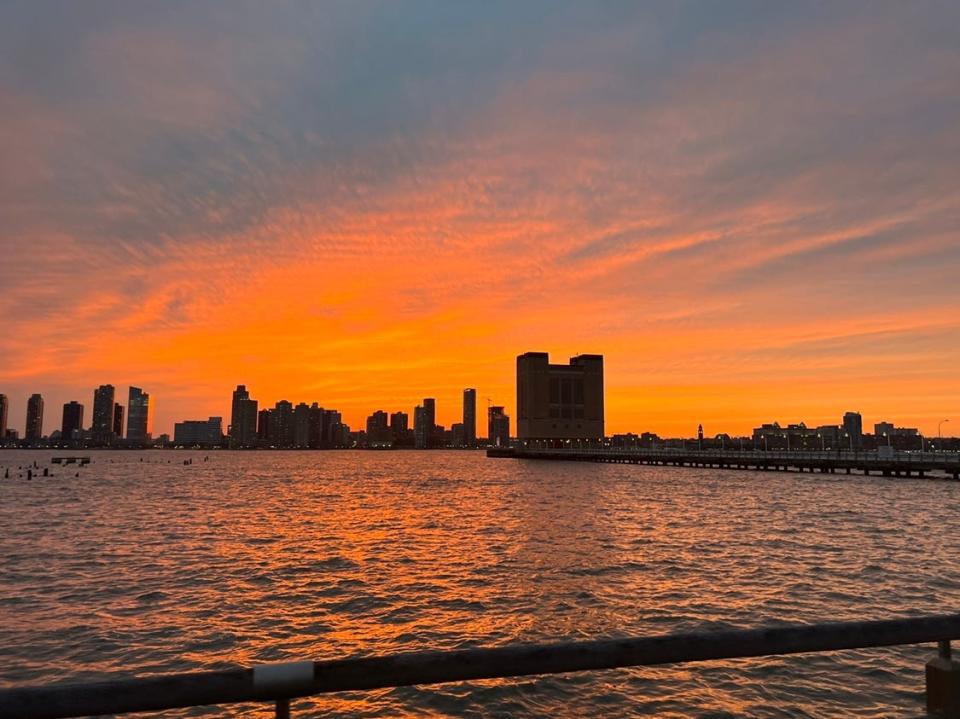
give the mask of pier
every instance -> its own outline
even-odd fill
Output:
[[[926,663],[926,709],[946,719],[960,718],[960,663],[951,657],[950,640],[960,639],[960,614],[894,620],[781,626],[752,629],[678,633],[645,637],[536,644],[444,651],[422,651],[317,661],[305,661],[150,677],[117,677],[106,681],[31,687],[0,690],[0,715],[8,719],[58,719],[259,701],[274,703],[277,719],[291,716],[291,699],[326,693],[477,680],[695,662],[937,642],[939,652]]]
[[[594,447],[572,445],[562,446],[531,445],[487,449],[487,457],[538,460],[552,460],[745,470],[807,472],[876,475],[887,477],[926,477],[935,472],[941,472],[954,480],[960,480],[960,453],[953,452],[865,451],[785,451],[669,449]]]

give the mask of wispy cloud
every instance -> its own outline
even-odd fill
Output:
[[[143,6],[106,2],[79,5],[12,2],[0,9],[0,309],[0,389],[17,399],[50,386],[52,403],[83,396],[100,381],[148,383],[158,399],[158,430],[187,415],[223,414],[230,385],[243,380],[264,400],[313,399],[342,407],[355,425],[373,408],[409,406],[427,393],[439,396],[442,421],[454,418],[461,386],[472,385],[510,405],[512,356],[528,348],[607,353],[610,428],[680,431],[699,413],[741,430],[783,407],[830,417],[850,405],[921,424],[957,406],[960,382],[943,370],[960,345],[952,317],[960,307],[958,222],[960,218],[960,55],[955,42],[960,10],[951,3],[791,6],[762,3],[678,3],[658,8],[537,4],[224,4]],[[749,394],[750,401],[734,404],[722,393]]]

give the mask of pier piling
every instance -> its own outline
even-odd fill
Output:
[[[928,662],[925,667],[926,685],[926,699],[927,711],[945,719],[960,719],[960,663],[953,659],[949,640],[940,640],[938,656]]]

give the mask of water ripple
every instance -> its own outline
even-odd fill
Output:
[[[116,671],[152,674],[307,658],[334,658],[409,650],[781,625],[785,623],[896,617],[956,611],[960,604],[960,484],[663,468],[486,460],[480,453],[218,453],[183,466],[183,454],[94,452],[94,463],[69,476],[30,482],[16,476],[0,484],[0,685],[91,679]],[[923,708],[923,666],[933,647],[888,648],[376,691],[297,700],[297,716],[370,717],[725,717],[920,716]],[[266,716],[264,706],[246,705],[227,710],[199,707],[162,716]],[[0,468],[47,463],[46,453],[2,452]]]

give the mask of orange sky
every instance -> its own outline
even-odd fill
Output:
[[[861,410],[866,427],[884,419],[934,434],[938,420],[958,415],[960,328],[960,54],[947,28],[959,18],[956,7],[764,8],[734,3],[721,14],[707,6],[609,14],[576,6],[432,8],[406,14],[357,6],[238,13],[213,5],[174,15],[129,6],[105,16],[70,7],[55,20],[26,6],[0,12],[0,315],[0,391],[11,398],[10,426],[22,428],[27,395],[42,391],[47,401],[45,431],[59,427],[61,403],[77,398],[90,409],[96,384],[142,385],[154,398],[154,433],[170,432],[175,421],[227,414],[233,385],[244,382],[263,406],[285,398],[339,409],[354,428],[374,409],[410,411],[425,396],[435,396],[443,425],[459,420],[461,389],[468,386],[514,412],[514,357],[528,350],[549,351],[556,362],[582,351],[606,356],[607,430],[692,435],[701,421],[707,432],[745,432],[763,421],[838,423],[844,410]]]

